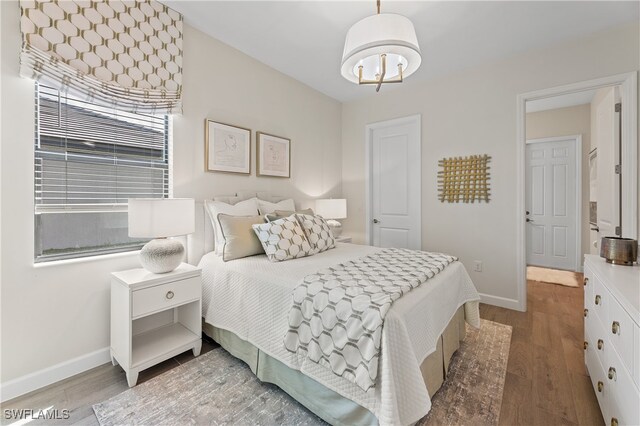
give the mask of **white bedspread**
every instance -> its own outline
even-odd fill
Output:
[[[350,244],[337,244],[336,248],[310,257],[275,263],[269,261],[264,255],[224,262],[214,253],[205,254],[200,263],[203,273],[203,315],[209,324],[232,332],[290,367],[301,371],[318,382],[373,412],[381,424],[410,424],[420,419],[429,411],[431,404],[419,367],[423,360],[436,349],[437,339],[460,306],[465,305],[466,320],[473,326],[479,327],[478,294],[462,264],[455,261],[438,275],[410,293],[410,297],[402,297],[393,304],[386,317],[382,335],[382,350],[379,368],[378,385],[366,392],[353,383],[336,375],[330,370],[309,360],[301,360],[284,347],[283,338],[288,328],[287,316],[292,303],[291,292],[305,276],[315,271],[377,252],[379,248]]]

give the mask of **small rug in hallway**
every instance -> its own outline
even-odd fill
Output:
[[[218,348],[93,407],[100,425],[120,425],[124,424],[149,425],[201,424],[320,425],[325,423],[274,385],[260,382],[246,365],[222,349]],[[447,381],[434,397],[432,411],[419,422],[420,426],[444,424],[473,424],[496,425],[500,411],[511,337],[511,327],[481,319],[481,331],[467,327],[467,336],[452,360]]]
[[[557,284],[572,287],[579,287],[580,283],[579,274],[571,271],[560,270],[533,266],[527,266],[527,280],[535,281],[553,284]]]

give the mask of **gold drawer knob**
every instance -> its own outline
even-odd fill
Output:
[[[611,380],[613,380],[617,378],[616,373],[616,369],[612,367],[611,366],[608,370],[608,378]]]
[[[588,309],[585,308],[584,311],[584,317],[587,317],[588,315]]]
[[[618,419],[614,417],[612,417],[610,422],[611,426],[618,426]]]
[[[589,279],[588,277],[584,277],[583,284],[585,287],[588,283]]]
[[[584,341],[583,348],[584,346],[584,350],[586,350],[588,347],[588,342],[586,341]]]
[[[615,321],[613,321],[612,326],[612,333],[615,334],[619,334],[620,332],[620,326],[619,322]]]
[[[604,387],[604,383],[602,381],[598,381],[597,384],[597,388],[598,392],[602,392]]]
[[[604,343],[602,339],[598,339],[597,344],[597,348],[600,350],[602,350],[604,345]]]
[[[172,291],[168,291],[166,295],[167,300],[168,299],[172,299],[174,296],[174,292]]]
[[[600,295],[596,295],[595,298],[595,303],[596,305],[600,305],[601,301],[601,297]]]

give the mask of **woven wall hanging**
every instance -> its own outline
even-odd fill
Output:
[[[439,161],[439,165],[441,169],[438,173],[438,180],[439,198],[441,202],[457,203],[462,202],[466,203],[483,202],[490,202],[490,189],[489,182],[490,176],[488,164],[492,158],[487,155],[472,155],[474,156],[451,158],[445,158]]]

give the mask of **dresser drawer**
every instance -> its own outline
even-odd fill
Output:
[[[602,413],[605,418],[608,414],[607,397],[608,397],[609,389],[605,382],[606,381],[605,374],[597,355],[596,354],[595,343],[586,331],[585,333],[585,340],[588,344],[585,350],[585,363]]]
[[[595,275],[593,281],[593,295],[591,299],[591,303],[593,308],[594,313],[596,314],[602,325],[606,327],[608,323],[608,310],[609,300],[611,297],[608,291],[600,281]]]
[[[607,302],[608,316],[608,322],[605,326],[608,333],[609,339],[619,355],[623,363],[630,372],[634,371],[634,340],[635,324],[627,313],[613,297],[609,297]]]
[[[180,305],[191,300],[199,299],[201,295],[201,277],[195,277],[187,279],[133,291],[132,296],[132,316],[135,318]]]
[[[633,376],[635,382],[640,390],[640,328],[637,324],[634,327],[634,353],[633,362],[634,360]]]
[[[640,424],[640,396],[628,370],[625,368],[616,351],[609,351],[607,354],[607,362],[603,365],[607,376],[606,385],[609,389],[609,399],[608,403],[609,409],[609,416],[617,419],[619,425],[636,425]],[[604,419],[610,425],[610,419]]]
[[[603,326],[597,318],[593,318],[588,326],[590,327],[588,330],[592,340],[593,346],[594,351],[597,355],[599,362],[604,366],[607,361],[607,353],[614,350],[608,338],[606,331]]]
[[[584,270],[584,276],[583,281],[584,295],[585,307],[590,307],[593,303],[593,298],[594,274],[590,269],[585,263]]]

